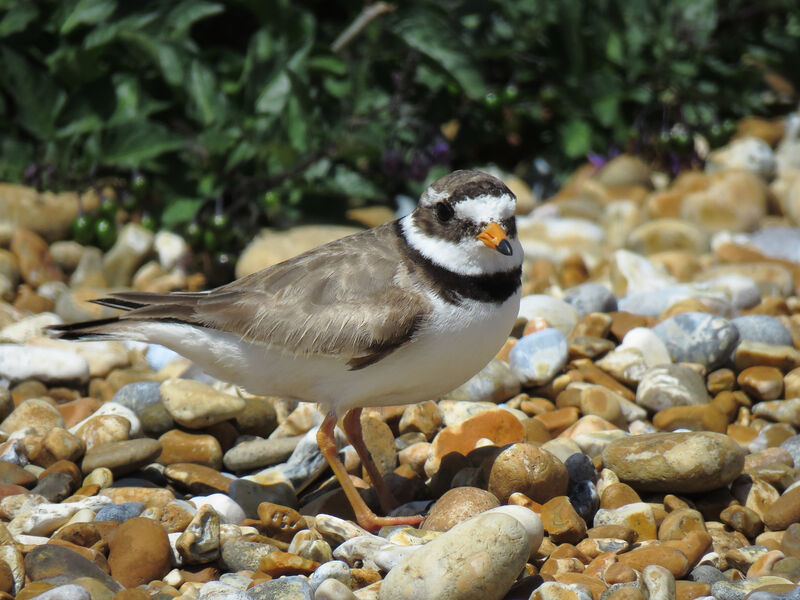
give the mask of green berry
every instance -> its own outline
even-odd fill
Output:
[[[117,235],[116,228],[113,222],[105,218],[99,218],[95,224],[94,231],[98,246],[105,251],[109,250],[115,243]]]
[[[223,213],[217,213],[212,216],[210,224],[211,228],[218,232],[223,232],[229,229],[230,223],[230,217]]]
[[[140,173],[136,173],[132,176],[131,183],[131,189],[136,196],[140,199],[144,197],[148,189],[149,185],[148,180],[146,176]]]
[[[111,221],[115,221],[119,207],[117,200],[112,197],[104,197],[100,204],[99,211],[100,216]]]
[[[158,225],[156,219],[149,213],[146,212],[142,214],[140,222],[141,226],[151,231],[156,231]]]
[[[189,244],[193,247],[199,246],[202,241],[203,236],[203,232],[202,228],[195,220],[186,225],[185,232],[185,236]]]
[[[203,246],[205,250],[209,252],[213,252],[217,250],[218,246],[218,241],[217,237],[216,232],[210,229],[205,229],[202,234]]]
[[[505,88],[503,92],[503,100],[508,103],[513,102],[518,98],[519,94],[519,90],[517,86],[513,84],[508,84]]]
[[[75,218],[72,224],[72,236],[75,241],[82,245],[90,245],[93,243],[95,234],[93,220],[85,214],[82,214]]]

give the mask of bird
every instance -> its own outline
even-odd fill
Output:
[[[67,340],[128,339],[163,345],[190,359],[212,377],[239,385],[251,393],[317,403],[326,415],[316,434],[319,448],[341,486],[360,526],[372,532],[385,525],[419,524],[421,516],[376,516],[359,494],[339,457],[333,431],[340,420],[346,437],[359,456],[386,514],[397,505],[364,444],[360,420],[362,408],[416,403],[433,399],[455,389],[487,365],[507,339],[519,311],[523,251],[515,229],[515,196],[499,178],[477,170],[457,170],[444,176],[425,188],[414,211],[404,217],[321,246],[210,291],[158,293],[119,290],[93,302],[123,311],[118,316],[85,322],[52,326],[51,335]]]

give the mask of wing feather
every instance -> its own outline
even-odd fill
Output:
[[[278,347],[299,355],[320,355],[341,357],[351,362],[351,369],[362,368],[375,362],[411,339],[421,324],[430,304],[425,296],[397,283],[409,277],[398,250],[392,223],[338,240],[289,260],[206,293],[149,294],[138,292],[113,293],[104,303],[128,310],[120,319],[179,321],[232,332],[253,343]]]

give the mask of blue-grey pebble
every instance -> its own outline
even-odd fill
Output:
[[[780,448],[786,450],[793,458],[795,466],[800,466],[800,434],[789,437],[780,444]]]
[[[718,569],[710,565],[700,565],[691,570],[687,577],[688,580],[693,582],[706,583],[710,585],[718,581],[726,579],[725,575]]]
[[[572,287],[566,291],[563,299],[577,310],[581,316],[594,312],[612,312],[617,310],[618,304],[616,296],[606,287],[601,284],[593,282],[588,282]]]
[[[117,391],[112,399],[112,401],[122,405],[131,410],[138,416],[145,407],[160,401],[160,383],[151,381],[140,381],[125,385]]]
[[[543,385],[551,381],[561,370],[565,365],[568,355],[568,343],[565,335],[555,328],[548,328],[522,337],[513,347],[509,356],[509,364],[511,369],[523,385]]]
[[[705,313],[681,313],[664,320],[653,328],[653,332],[664,342],[671,357],[674,362],[685,362],[702,364],[710,369],[720,367],[728,361],[739,340],[738,330],[730,321],[716,315]]]
[[[600,498],[594,483],[588,480],[584,480],[569,485],[567,495],[570,502],[577,513],[588,523],[592,523],[595,515],[600,506]]]
[[[234,479],[229,486],[228,495],[241,506],[248,518],[258,519],[257,508],[263,502],[269,502],[295,508],[299,505],[295,490],[285,482],[278,482],[271,484],[262,484],[246,479]]]
[[[298,576],[285,576],[277,579],[274,579],[252,587],[247,592],[248,597],[253,600],[313,600],[313,592],[311,586],[304,577]]]
[[[781,258],[800,264],[800,230],[794,227],[770,227],[758,231],[752,234],[749,238],[749,243],[754,246],[763,253],[773,258]]]
[[[800,583],[794,589],[789,592],[783,593],[778,593],[761,590],[754,591],[748,596],[748,600],[800,600]]]
[[[131,518],[138,517],[144,509],[144,504],[141,502],[127,502],[104,507],[97,511],[94,521],[116,521],[122,523]]]
[[[311,576],[310,580],[310,584],[314,592],[326,579],[336,579],[349,587],[351,580],[350,568],[344,561],[338,560],[331,560],[320,565]]]
[[[618,310],[646,316],[657,317],[662,314],[672,305],[693,295],[692,291],[685,285],[675,285],[651,291],[635,293],[624,296],[618,300]]]
[[[63,584],[45,591],[35,596],[37,600],[91,600],[91,596],[88,590],[81,585],[73,584]]]
[[[758,580],[763,580],[764,576],[757,576],[755,577],[748,577],[742,580],[732,581],[726,579],[718,581],[712,584],[711,589],[711,595],[718,600],[742,600],[757,589],[767,583]],[[772,577],[766,576],[767,580],[772,580]]]
[[[570,481],[574,483],[582,481],[586,481],[597,482],[597,471],[591,458],[583,452],[576,452],[567,458],[565,462]]]
[[[197,600],[251,600],[251,598],[246,592],[235,587],[219,581],[211,581],[206,583],[200,588],[200,592]]]
[[[767,315],[747,315],[735,318],[731,322],[738,329],[740,341],[748,340],[778,345],[793,346],[793,339],[788,329],[775,317]]]

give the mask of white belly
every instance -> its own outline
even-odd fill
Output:
[[[518,313],[520,295],[516,294],[500,305],[487,305],[469,300],[457,308],[433,298],[434,313],[427,326],[423,326],[413,341],[375,363],[360,370],[349,370],[344,359],[321,357],[295,357],[285,352],[261,345],[244,342],[237,336],[209,329],[179,324],[142,324],[139,334],[148,341],[166,346],[187,357],[214,377],[240,385],[254,394],[279,396],[318,403],[341,414],[354,407],[415,403],[436,397],[453,389],[471,377],[491,360],[507,338]]]

